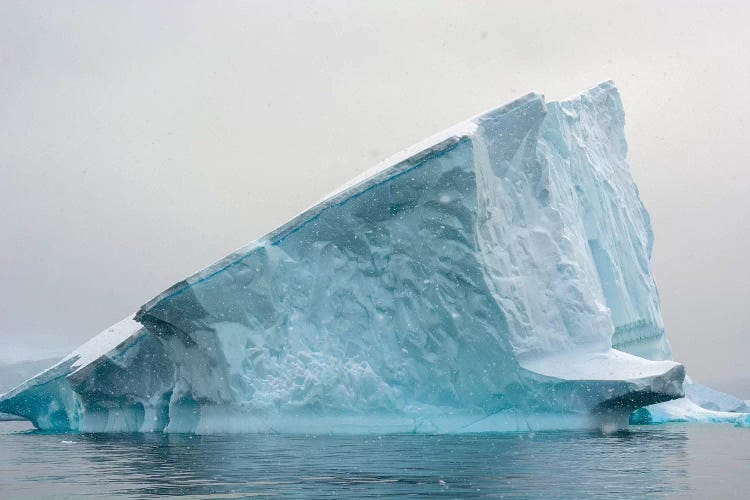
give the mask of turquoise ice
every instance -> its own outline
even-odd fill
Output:
[[[53,367],[0,397],[0,411],[23,416],[42,429],[88,431],[359,433],[416,432],[433,433],[582,428],[625,424],[633,409],[682,396],[683,366],[672,361],[649,263],[653,239],[649,219],[627,166],[623,106],[614,84],[606,82],[566,101],[546,103],[541,95],[531,94],[461,124],[381,163],[276,230],[166,290],[128,318],[100,334]]]

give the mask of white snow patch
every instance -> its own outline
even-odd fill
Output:
[[[547,355],[534,359],[528,359],[521,361],[521,365],[528,370],[547,376],[568,380],[634,380],[662,375],[679,364],[672,361],[652,361],[613,349],[602,352],[573,352],[552,356]]]
[[[133,314],[105,330],[72,352],[61,361],[61,363],[74,358],[76,359],[71,368],[73,373],[90,364],[111,351],[143,327],[142,325],[133,319]]]
[[[736,423],[748,417],[749,413],[741,413],[718,411],[710,410],[703,408],[686,398],[678,399],[646,407],[650,414],[652,424],[672,422],[726,423]]]

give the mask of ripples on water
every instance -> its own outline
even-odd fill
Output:
[[[200,436],[147,434],[107,435],[102,434],[64,435],[14,431],[13,425],[2,424],[0,438],[0,498],[79,498],[84,496],[149,498],[166,495],[200,498],[295,497],[301,498],[336,497],[368,498],[393,497],[421,497],[590,498],[606,496],[622,498],[701,497],[744,498],[750,486],[750,430],[722,426],[685,425],[640,427],[614,434],[575,432],[437,436],[413,435],[365,436],[309,436],[253,435]]]

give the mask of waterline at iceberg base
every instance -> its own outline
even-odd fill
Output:
[[[158,295],[133,315],[101,333],[54,366],[0,397],[0,411],[24,417],[40,429],[58,431],[365,433],[450,433],[584,428],[626,425],[634,409],[683,397],[684,367],[672,360],[649,262],[653,240],[650,223],[627,166],[623,108],[614,84],[606,82],[566,101],[546,103],[542,95],[530,94],[432,137],[366,172],[286,224]]]

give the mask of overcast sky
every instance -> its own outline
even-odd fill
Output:
[[[747,28],[748,10],[741,2],[660,2],[336,2],[55,2],[0,1],[0,360],[35,358],[68,351],[131,312],[166,287],[268,231],[379,160],[450,125],[532,90],[557,100],[613,78],[625,104],[630,164],[656,231],[653,271],[659,284],[665,321],[675,355],[695,378],[707,380],[748,372],[750,311],[750,32]]]

